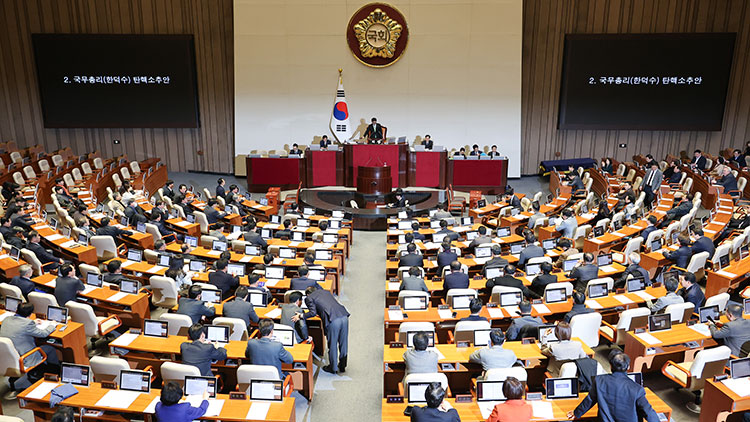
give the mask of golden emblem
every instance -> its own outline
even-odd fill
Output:
[[[396,44],[402,32],[402,25],[391,18],[379,8],[377,8],[364,19],[355,24],[353,28],[359,43],[359,48],[362,56],[367,58],[380,57],[388,59],[393,57],[396,51]]]

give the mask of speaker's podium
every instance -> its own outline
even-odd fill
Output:
[[[391,191],[392,185],[391,167],[386,165],[368,166],[364,166],[358,166],[357,179],[357,192],[367,195],[383,195]]]

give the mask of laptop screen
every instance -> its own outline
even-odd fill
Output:
[[[430,228],[435,229],[440,229],[440,221],[442,220],[433,220],[431,221],[430,222]]]
[[[506,399],[503,393],[503,389],[504,381],[484,381],[478,380],[476,385],[477,401],[505,401]]]
[[[5,302],[4,306],[6,311],[15,313],[17,311],[18,305],[23,302],[22,301],[21,299],[9,296],[5,296]]]
[[[510,228],[508,227],[501,227],[497,229],[497,237],[506,237],[510,236],[511,232]]]
[[[338,242],[338,235],[334,233],[326,233],[328,234],[323,234],[322,239],[323,243],[325,243],[334,244]]]
[[[46,319],[49,321],[54,321],[60,323],[67,323],[68,308],[49,305],[47,309]]]
[[[412,221],[408,220],[402,220],[398,222],[397,226],[398,230],[411,230],[412,226]]]
[[[559,399],[563,399],[578,398],[578,380],[575,378],[549,378],[545,380],[546,400]]]
[[[503,274],[503,269],[500,267],[490,267],[485,270],[485,275],[487,279],[493,279],[491,278],[501,277]]]
[[[572,271],[572,269],[576,266],[579,261],[578,259],[568,259],[563,262],[563,271],[566,272]]]
[[[124,293],[133,294],[137,294],[139,289],[139,282],[135,280],[125,279],[120,279],[120,291]]]
[[[201,300],[205,302],[212,303],[221,303],[221,291],[212,289],[203,289],[201,292]]]
[[[701,323],[705,323],[709,321],[709,317],[713,321],[718,321],[720,313],[718,305],[714,305],[710,306],[704,306],[699,308],[699,318]]]
[[[499,294],[499,298],[500,306],[504,307],[507,306],[517,306],[522,300],[522,296],[521,292],[504,292]]]
[[[650,245],[651,251],[655,251],[661,249],[662,245],[662,240],[660,237],[659,239],[653,240]]]
[[[744,299],[743,304],[744,314],[750,314],[750,299]]]
[[[309,278],[316,281],[323,281],[325,278],[325,270],[319,269],[310,269],[308,273],[308,278]]]
[[[206,325],[206,339],[211,342],[225,343],[229,343],[229,327],[225,326],[211,325]]]
[[[284,277],[284,267],[266,267],[265,270],[265,278],[270,279],[283,279]]]
[[[212,250],[216,251],[220,251],[222,252],[226,251],[227,247],[227,243],[219,240],[214,240],[212,243]]]
[[[612,264],[612,255],[613,254],[610,253],[606,254],[602,254],[597,256],[597,265],[601,267],[602,266],[606,266]]]
[[[545,303],[554,303],[567,301],[566,287],[560,288],[550,288],[545,290],[544,299]]]
[[[473,240],[478,237],[479,233],[476,231],[470,231],[465,233],[465,236],[467,240]]]
[[[273,332],[275,340],[279,342],[286,347],[292,347],[294,344],[294,339],[295,335],[293,330],[289,329],[274,328]]]
[[[536,263],[538,264],[527,264],[525,268],[526,272],[525,270],[527,276],[534,276],[540,273],[541,271],[541,263]]]
[[[344,218],[344,212],[339,210],[335,210],[333,211],[332,212],[332,216],[333,218],[337,218],[339,219]]]
[[[270,218],[270,223],[273,224],[280,224],[281,222],[281,216],[279,215],[271,215]]]
[[[432,236],[433,243],[442,243],[447,234],[448,233],[433,233]]]
[[[258,291],[249,291],[248,301],[255,307],[267,307],[267,298],[264,292]]]
[[[303,210],[303,214],[306,215],[312,215],[315,213],[315,209],[314,208],[306,207]]]
[[[415,334],[422,332],[426,333],[428,337],[428,347],[434,347],[435,339],[434,340],[435,333],[432,331],[428,332],[420,331],[408,331],[407,334],[407,347],[412,347],[414,346],[413,342],[413,338]]]
[[[18,261],[20,256],[20,249],[15,247],[11,247],[10,253],[10,257],[15,260]]]
[[[158,265],[168,267],[170,264],[171,257],[168,255],[164,254],[160,254],[158,257]]]
[[[599,237],[603,235],[604,233],[605,228],[602,226],[597,226],[593,228],[593,233],[595,237]]]
[[[479,247],[475,248],[475,254],[476,258],[482,258],[491,257],[492,254],[491,247]]]
[[[103,283],[102,276],[102,275],[90,272],[87,275],[86,280],[86,284],[97,287],[101,287]]]
[[[555,239],[546,239],[542,241],[542,246],[545,251],[551,250],[556,248],[556,243]]]
[[[146,226],[144,222],[138,222],[136,225],[136,231],[140,232],[141,233],[145,233],[146,231]]]
[[[557,342],[560,340],[556,338],[555,330],[556,326],[553,324],[546,324],[538,326],[538,337],[541,344],[545,344],[553,342]]]
[[[321,249],[316,249],[315,252],[315,260],[332,260],[333,258],[333,251],[329,250]]]
[[[491,329],[477,329],[479,330],[474,330],[473,335],[473,344],[475,347],[484,346],[488,346],[490,339],[490,335]]]
[[[258,246],[249,244],[245,246],[245,255],[255,256],[259,256],[260,254],[260,249]]]
[[[300,231],[293,231],[292,234],[292,241],[300,242],[305,241],[305,233]]]
[[[127,253],[127,260],[128,260],[136,262],[141,262],[142,260],[142,251],[140,250],[133,249],[129,249]]]
[[[231,274],[232,276],[239,277],[243,277],[245,274],[245,265],[240,263],[228,263],[227,268],[227,273]]]
[[[640,277],[635,277],[631,279],[627,280],[627,291],[630,292],[635,292],[645,290],[645,281],[642,276],[638,276]]]
[[[279,401],[283,401],[283,381],[277,380],[260,380],[254,379],[250,381],[250,400]]]
[[[451,298],[451,306],[454,310],[461,309],[469,309],[470,302],[475,297],[472,295],[452,295]]]
[[[151,373],[150,372],[135,370],[121,370],[119,378],[119,389],[122,390],[144,392],[150,392]]]
[[[510,244],[510,253],[513,254],[520,254],[521,252],[524,248],[524,244],[521,242],[516,242],[518,243],[514,243]]]
[[[402,299],[402,306],[404,310],[423,310],[427,309],[427,298],[424,296],[407,296]]]
[[[739,378],[750,377],[750,357],[746,358],[730,360],[730,370],[731,378]]]
[[[671,314],[659,314],[655,315],[649,315],[649,331],[654,332],[658,331],[667,330],[671,328]]]
[[[269,239],[272,237],[271,234],[271,230],[269,229],[264,228],[262,229],[261,230],[261,238],[265,239]]]
[[[308,219],[302,219],[300,218],[299,220],[298,218],[296,223],[297,227],[301,227],[305,228],[310,227],[310,220]]]
[[[341,221],[339,220],[329,220],[329,228],[332,229],[340,229],[341,227]]]
[[[88,242],[89,240],[87,235],[83,233],[80,233],[77,241],[78,243],[84,245],[88,245]]]
[[[630,379],[636,383],[642,386],[643,386],[643,382],[642,373],[640,372],[633,372],[627,374]]]
[[[214,377],[192,376],[185,376],[184,385],[184,394],[187,396],[201,396],[206,392],[210,398],[215,398],[217,391],[217,379]]]
[[[473,223],[473,218],[471,217],[462,217],[461,220],[461,225],[466,226],[472,225]]]
[[[278,249],[279,257],[281,258],[288,259],[292,259],[296,258],[296,250],[292,248],[282,247]]]
[[[604,297],[608,295],[608,287],[607,283],[596,283],[588,285],[588,298],[595,298]]]
[[[198,242],[197,237],[191,236],[185,236],[184,239],[186,244],[193,248],[197,247]]]
[[[201,272],[205,271],[206,266],[206,262],[201,260],[191,260],[189,264],[189,270],[195,272]]]
[[[89,366],[66,363],[62,363],[61,368],[60,381],[63,383],[67,383],[82,386],[88,386],[90,382],[90,378],[91,370]]]

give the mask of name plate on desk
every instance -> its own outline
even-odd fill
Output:
[[[393,341],[389,343],[389,347],[392,348],[404,348],[404,344],[403,342],[399,342]]]
[[[387,403],[404,403],[404,397],[399,395],[388,395],[386,398]]]
[[[230,392],[229,395],[229,399],[232,400],[247,400],[247,394],[244,392]]]
[[[458,403],[470,403],[474,400],[473,399],[471,394],[459,394],[455,395],[455,402]]]

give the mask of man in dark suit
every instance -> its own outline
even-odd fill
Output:
[[[397,188],[394,192],[394,198],[393,202],[389,203],[387,207],[394,208],[402,208],[407,206],[408,202],[405,197],[403,190],[401,188]]]
[[[135,200],[131,200],[125,208],[124,213],[128,220],[130,225],[134,227],[139,223],[145,223],[148,221],[146,217],[138,212],[138,205]]]
[[[612,374],[598,375],[592,379],[592,386],[590,392],[573,411],[568,412],[568,419],[581,418],[594,404],[598,404],[598,419],[604,422],[639,422],[644,415],[648,422],[658,422],[659,418],[646,398],[645,391],[641,385],[637,384],[628,377],[627,372],[630,365],[630,358],[618,350],[610,353],[610,362]]]
[[[166,222],[165,221],[170,218],[169,213],[166,207],[166,203],[163,201],[157,200],[154,205],[154,208],[150,212],[150,216],[152,220],[156,214],[160,214],[162,221]]]
[[[219,288],[222,293],[222,299],[225,299],[230,296],[231,292],[239,285],[239,280],[235,277],[227,273],[227,269],[228,261],[221,259],[215,263],[216,270],[209,273],[209,283]]]
[[[729,161],[734,163],[741,169],[745,167],[747,167],[746,158],[739,149],[734,149],[732,157],[730,157]]]
[[[254,310],[253,306],[247,299],[249,292],[247,286],[238,286],[235,291],[235,296],[233,300],[224,303],[223,310],[223,316],[231,318],[237,318],[243,320],[249,329],[251,323],[258,323],[259,318]]]
[[[504,273],[502,276],[493,278],[486,282],[486,288],[487,294],[491,294],[492,290],[494,286],[503,286],[517,288],[522,291],[524,297],[536,299],[540,298],[541,296],[533,292],[526,287],[521,280],[514,277],[517,268],[511,264],[505,265]]]
[[[115,226],[111,226],[109,217],[105,217],[101,219],[101,227],[97,228],[96,233],[97,236],[111,236],[115,238],[132,235],[134,232],[127,230],[123,230]]]
[[[510,206],[517,210],[522,211],[523,209],[519,197],[515,195],[513,188],[508,187],[505,192],[503,196],[503,200]]]
[[[291,239],[292,235],[291,230],[292,223],[291,219],[287,219],[282,222],[283,229],[277,230],[274,234],[274,238]]]
[[[682,268],[686,268],[692,255],[692,251],[690,245],[690,239],[684,235],[678,236],[678,241],[680,246],[677,250],[673,251],[667,251],[663,254],[665,258],[674,262],[676,266]]]
[[[469,154],[471,156],[478,156],[482,155],[482,153],[479,148],[479,146],[478,144],[474,144],[472,147],[472,149]]]
[[[188,297],[180,297],[178,301],[178,309],[176,313],[190,316],[194,325],[200,322],[202,317],[206,317],[211,318],[215,316],[215,309],[211,307],[207,307],[203,301],[199,299],[202,289],[200,286],[192,285],[188,291]]]
[[[382,143],[384,139],[382,127],[377,121],[377,120],[374,116],[371,120],[371,123],[366,129],[364,136],[367,139],[368,143],[375,144]]]
[[[691,256],[705,251],[709,253],[708,260],[712,259],[715,252],[715,247],[712,240],[704,235],[702,228],[698,227],[693,231],[697,238],[693,243],[691,249]]]
[[[24,298],[28,299],[28,294],[34,291],[36,287],[34,282],[30,278],[33,273],[33,269],[29,264],[25,264],[20,266],[19,271],[19,275],[13,277],[8,284],[18,287],[21,291]]]
[[[416,253],[417,249],[415,243],[411,243],[407,245],[407,254],[401,256],[399,263],[399,267],[413,267],[411,266],[423,267],[423,256]]]
[[[292,354],[284,348],[284,346],[273,338],[274,321],[270,319],[264,319],[259,322],[259,329],[260,339],[249,339],[247,345],[245,354],[250,360],[252,364],[259,365],[268,365],[276,367],[278,371],[280,379],[284,379],[286,375],[282,370],[282,363],[291,364],[294,360]]]
[[[461,271],[461,264],[456,259],[450,263],[450,272],[445,275],[443,286],[443,292],[445,296],[450,289],[462,289],[469,288],[469,276],[465,273]]]
[[[27,242],[23,239],[24,233],[24,229],[16,226],[17,227],[13,227],[13,234],[10,238],[5,238],[5,242],[14,247],[20,250],[21,249],[26,248]]]
[[[484,305],[481,299],[477,298],[472,298],[469,305],[470,315],[461,319],[460,321],[487,321],[487,318],[479,315]]]
[[[731,191],[737,191],[738,189],[737,182],[736,178],[729,167],[725,167],[723,170],[723,174],[721,178],[716,182],[723,187],[723,193],[727,194]]]
[[[656,230],[658,230],[657,229],[656,225],[658,221],[656,217],[653,215],[649,215],[647,219],[646,218],[647,226],[641,233],[641,237],[642,237],[644,242],[646,242],[650,233]]]
[[[256,231],[256,223],[253,221],[249,221],[244,227],[243,233],[243,237],[245,241],[253,245],[259,246],[263,248],[267,248],[267,243]]]
[[[442,274],[442,269],[458,259],[458,255],[451,249],[451,245],[449,241],[447,242],[444,241],[441,245],[441,251],[437,254],[438,274]]]
[[[311,279],[307,277],[309,270],[307,266],[303,265],[298,268],[298,277],[291,279],[290,286],[290,290],[299,290],[303,291],[310,287],[315,285],[322,288],[316,280]]]
[[[572,191],[574,192],[585,189],[585,186],[577,172],[574,170],[569,172],[567,176],[569,181],[568,180],[568,185],[571,186]]]
[[[709,326],[711,334],[714,339],[722,339],[725,345],[731,349],[731,354],[735,356],[741,356],[741,348],[744,343],[750,341],[750,320],[744,319],[742,306],[738,304],[731,304],[727,307],[726,314],[729,321],[723,324],[721,328],[717,328],[715,323],[711,322]]]
[[[626,196],[630,197],[630,202],[634,203],[636,199],[636,197],[631,183],[627,181],[626,181],[622,183],[622,186],[617,196],[619,200],[623,200]]]
[[[344,306],[340,304],[330,292],[326,290],[314,287],[307,288],[305,302],[309,310],[301,316],[306,320],[315,316],[319,316],[322,322],[324,333],[328,341],[328,354],[329,362],[327,366],[323,367],[323,370],[330,373],[335,373],[337,367],[339,372],[345,372],[348,356],[348,341],[349,313]],[[299,318],[292,318],[295,323]]]
[[[492,243],[492,239],[487,233],[487,227],[481,225],[478,229],[478,233],[477,237],[472,240],[468,247],[469,250],[475,252],[476,247],[482,244],[487,244]]]
[[[27,234],[28,241],[26,248],[35,254],[38,259],[44,267],[47,272],[56,270],[59,266],[63,264],[63,259],[56,257],[39,244],[40,240],[40,236],[38,232],[32,230]]]
[[[327,150],[327,149],[332,143],[332,141],[328,139],[327,135],[323,135],[319,143],[321,148],[321,150]]]
[[[412,224],[412,231],[413,239],[416,240],[425,241],[426,239],[425,235],[420,233],[419,231],[420,227],[419,222],[415,221]]]
[[[216,209],[218,203],[215,199],[211,199],[207,201],[207,205],[204,210],[208,224],[213,228],[218,225],[219,221],[227,214]]]
[[[695,306],[695,313],[698,314],[700,308],[703,304],[705,300],[705,295],[698,284],[694,273],[686,273],[688,272],[680,274],[679,278],[682,289],[678,290],[678,295],[682,296],[685,302],[692,302]]]
[[[668,182],[670,184],[677,184],[681,181],[682,177],[681,166],[679,165],[675,165],[671,174],[669,177]]]
[[[482,274],[486,275],[486,269],[491,268],[499,268],[497,267],[503,268],[508,265],[508,261],[501,257],[502,251],[500,245],[493,245],[491,249],[492,253],[492,259],[488,260],[484,265],[482,269]]]
[[[201,376],[212,376],[211,367],[213,361],[219,361],[227,358],[227,354],[226,349],[210,343],[206,338],[206,328],[202,325],[197,323],[188,328],[188,336],[191,342],[185,342],[180,345],[180,351],[182,359],[182,364],[191,365],[199,369]]]
[[[3,237],[3,238],[7,240],[9,238],[13,235],[13,228],[11,224],[11,220],[9,218],[5,217],[1,217],[0,220],[0,233]]]
[[[541,297],[544,293],[544,291],[547,285],[558,282],[558,277],[552,274],[551,273],[553,269],[553,265],[547,262],[543,262],[540,266],[541,273],[536,276],[532,281],[530,286],[530,290],[536,293]]]
[[[579,291],[574,291],[572,295],[574,302],[571,310],[564,315],[564,321],[569,323],[575,315],[597,312],[593,309],[587,308],[585,304],[586,296],[583,292]]]
[[[646,172],[643,185],[643,192],[645,192],[645,197],[644,202],[649,208],[651,205],[656,195],[660,188],[663,179],[663,175],[656,161],[652,161],[648,172]]]
[[[303,153],[302,151],[299,147],[297,143],[293,143],[293,144],[289,151],[289,155],[300,155],[300,157]]]
[[[659,227],[666,227],[673,221],[678,220],[689,213],[693,205],[692,203],[693,197],[692,193],[686,196],[681,192],[679,191],[674,194],[673,208],[667,211],[664,221],[663,220]]]
[[[536,333],[536,328],[544,323],[540,317],[535,317],[531,316],[532,306],[528,300],[524,300],[518,305],[521,316],[512,319],[511,323],[506,332],[507,339],[510,341],[515,341],[520,340],[525,337],[529,337],[532,332]]]
[[[224,198],[226,194],[225,185],[226,182],[224,178],[219,178],[217,181],[217,186],[215,190],[215,196]]]
[[[107,263],[107,273],[103,274],[103,281],[105,282],[119,285],[119,284],[122,279],[126,279],[126,277],[122,274],[121,261],[117,259],[113,259]]]
[[[63,306],[69,301],[75,301],[77,295],[79,291],[83,291],[85,287],[83,283],[76,277],[73,268],[71,264],[65,264],[59,268],[59,277],[56,278],[54,291],[54,295],[60,307]]]
[[[519,256],[518,267],[523,269],[527,263],[529,259],[539,257],[545,256],[545,252],[543,248],[536,243],[536,238],[532,231],[526,232],[525,238],[527,246],[522,250]]]
[[[458,240],[459,236],[458,233],[455,232],[449,229],[448,228],[448,223],[445,219],[440,221],[440,225],[441,229],[436,233],[442,234],[446,234],[445,238],[443,239],[449,239],[450,242]]]
[[[457,411],[448,402],[444,400],[445,395],[445,391],[439,382],[433,382],[425,389],[425,397],[428,405],[423,407],[417,406],[413,406],[410,418],[410,422],[460,422],[460,417]]]
[[[425,147],[425,150],[432,150],[433,148],[433,140],[432,142],[431,137],[428,133],[427,135],[425,135],[423,141],[422,139],[421,145]]]
[[[698,149],[697,148],[694,152],[694,156],[691,160],[690,165],[692,168],[696,168],[702,171],[706,169],[707,162],[706,158],[702,155],[702,151]]]
[[[615,281],[614,287],[618,288],[626,286],[628,277],[629,275],[633,275],[635,277],[642,276],[647,286],[652,285],[648,271],[639,265],[641,258],[639,252],[633,252],[627,257],[630,263],[622,275],[619,279]]]
[[[165,185],[162,189],[162,196],[168,197],[170,200],[174,200],[175,196],[174,185],[174,181],[172,180],[167,180],[166,184]]]
[[[574,268],[573,269],[570,274],[570,278],[574,280],[575,290],[585,291],[586,289],[587,282],[598,277],[598,267],[594,262],[594,255],[591,253],[584,253],[581,263]]]

